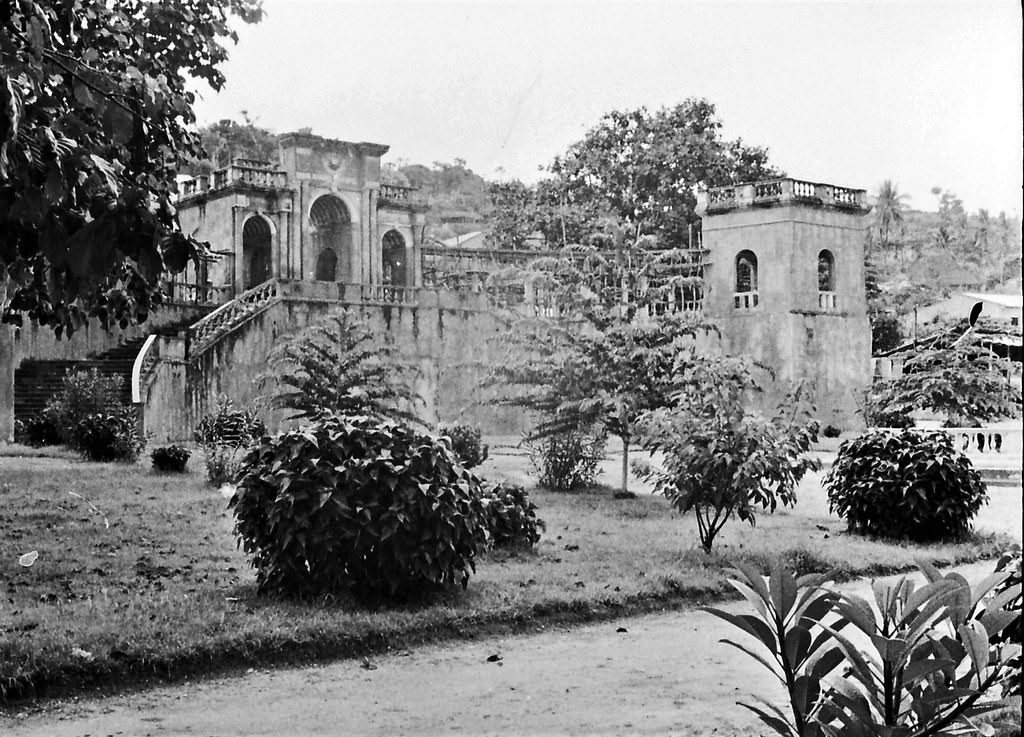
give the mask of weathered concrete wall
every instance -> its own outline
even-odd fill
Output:
[[[487,394],[480,386],[488,365],[499,359],[504,322],[489,309],[484,295],[420,290],[417,305],[361,304],[358,285],[316,283],[286,285],[283,299],[225,337],[186,366],[162,366],[150,387],[145,410],[145,427],[158,442],[187,439],[200,419],[213,409],[219,395],[226,395],[243,407],[262,399],[258,378],[266,369],[266,357],[278,339],[342,311],[362,322],[383,343],[394,347],[398,358],[412,366],[413,387],[423,401],[416,409],[429,423],[458,421],[481,425],[487,433],[514,434],[526,429],[525,415],[519,410],[486,405]],[[282,424],[282,413],[260,408],[269,428],[276,429]]]
[[[856,414],[858,394],[871,382],[870,329],[866,314],[863,266],[863,213],[796,204],[782,206],[740,209],[704,217],[703,236],[711,264],[706,270],[705,315],[720,328],[725,352],[748,356],[775,369],[777,380],[765,397],[767,403],[776,403],[794,382],[803,381],[812,391],[820,420],[849,428],[861,424]],[[745,249],[754,252],[758,265],[758,305],[747,310],[734,306],[737,254]],[[834,256],[835,307],[820,307],[818,285],[818,254],[825,248]]]
[[[0,444],[12,442],[14,431],[14,348],[13,327],[0,325]]]

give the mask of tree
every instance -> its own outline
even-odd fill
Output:
[[[698,317],[684,313],[658,315],[658,309],[669,295],[695,288],[694,278],[687,276],[686,255],[678,252],[657,253],[641,248],[601,252],[593,247],[569,247],[556,256],[538,258],[508,278],[513,282],[527,284],[540,308],[550,310],[549,316],[516,318],[501,339],[507,344],[506,358],[491,369],[487,384],[502,389],[493,402],[538,411],[542,418],[529,437],[539,439],[599,426],[622,441],[622,491],[628,491],[629,450],[635,434],[635,422],[642,413],[665,405],[676,386],[674,362],[698,334],[713,330]],[[643,315],[653,318],[645,325],[634,320]]]
[[[268,371],[259,377],[260,386],[272,390],[271,407],[293,410],[289,418],[315,419],[325,414],[348,416],[366,416],[378,420],[404,420],[418,425],[420,421],[410,409],[415,403],[414,393],[406,381],[401,365],[392,359],[391,347],[379,345],[374,334],[342,313],[321,324],[310,326],[275,344],[267,358]]]
[[[519,250],[524,249],[527,239],[537,225],[536,198],[535,191],[518,180],[512,180],[501,182],[490,182],[487,186],[487,194],[491,204],[486,214],[491,227],[485,239],[490,247]]]
[[[733,516],[754,525],[758,508],[773,513],[779,503],[792,506],[796,502],[795,487],[806,472],[820,467],[816,459],[806,455],[817,436],[818,424],[810,418],[810,410],[797,387],[779,406],[778,414],[770,419],[748,409],[750,394],[761,391],[744,359],[703,355],[695,351],[677,358],[676,374],[681,388],[673,394],[669,406],[658,408],[642,416],[637,424],[644,449],[663,454],[663,468],[638,464],[638,472],[655,483],[655,492],[665,495],[680,513],[695,512],[701,547],[710,553],[716,535]]]
[[[243,120],[242,124],[230,119],[224,119],[200,129],[200,148],[199,155],[188,163],[184,172],[191,174],[207,174],[216,169],[228,166],[235,157],[276,163],[278,159],[278,144],[277,137],[267,129],[257,126],[246,111],[242,111]]]
[[[554,160],[550,168],[566,203],[598,203],[606,214],[612,215],[636,235],[649,234],[658,235],[663,247],[681,247],[688,243],[690,226],[700,226],[696,212],[696,189],[782,176],[781,172],[770,166],[766,149],[746,145],[740,140],[726,140],[721,137],[722,121],[716,117],[715,106],[707,100],[690,98],[672,108],[663,108],[651,113],[646,108],[606,113],[587,135]]]
[[[877,243],[882,253],[886,253],[891,249],[898,249],[902,261],[903,255],[902,243],[897,239],[902,233],[904,225],[903,213],[906,208],[905,201],[908,196],[898,191],[898,185],[887,179],[880,184],[869,230],[869,250],[872,243]]]
[[[958,343],[953,341],[963,333],[963,328],[958,326],[946,331],[942,337],[912,355],[904,364],[901,376],[885,384],[871,400],[871,411],[887,416],[909,416],[913,411],[924,410],[946,414],[949,426],[972,426],[997,419],[1019,417],[1021,412],[1020,392],[1008,382],[1002,362],[982,341],[978,334],[971,334]]]
[[[0,306],[3,321],[18,324],[26,317],[68,334],[94,315],[105,325],[143,320],[162,299],[159,281],[164,272],[178,272],[207,253],[206,246],[182,233],[172,204],[177,168],[197,151],[190,80],[201,80],[217,91],[225,80],[218,67],[227,57],[224,40],[238,41],[228,21],[233,16],[251,24],[263,17],[260,0],[175,0],[156,3],[145,0],[0,3],[0,273],[3,277]]]

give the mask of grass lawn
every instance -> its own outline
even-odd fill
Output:
[[[1011,542],[1005,535],[982,535],[961,544],[921,546],[875,542],[844,534],[842,522],[830,516],[816,475],[802,484],[798,506],[760,519],[756,528],[730,522],[709,557],[699,551],[694,520],[675,515],[663,498],[642,494],[637,499],[615,500],[607,487],[573,495],[531,491],[548,529],[535,552],[494,553],[481,560],[467,590],[450,592],[422,605],[369,610],[342,600],[303,605],[256,598],[253,573],[236,547],[224,497],[204,483],[201,458],[192,457],[186,475],[158,475],[145,464],[91,464],[69,457],[16,457],[10,448],[0,458],[0,703],[36,696],[178,678],[238,667],[361,655],[444,637],[465,637],[481,631],[513,631],[689,604],[729,595],[722,568],[739,557],[763,566],[779,554],[803,572],[839,567],[845,575],[884,573],[913,566],[918,557],[945,564],[998,556]],[[477,470],[488,479],[527,480],[524,457],[497,455]],[[19,565],[18,557],[36,549],[39,557],[30,568]],[[1008,504],[1020,504],[1016,493]]]

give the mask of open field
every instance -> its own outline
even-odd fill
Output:
[[[998,555],[1010,542],[1008,535],[984,534],[962,544],[919,546],[874,542],[844,535],[842,522],[830,516],[816,476],[804,481],[797,508],[761,518],[754,530],[738,523],[724,529],[714,555],[706,556],[697,549],[694,522],[674,515],[664,499],[647,495],[617,502],[606,488],[570,495],[532,491],[548,529],[535,553],[496,553],[482,559],[467,591],[450,592],[423,605],[370,610],[342,600],[306,605],[255,598],[254,575],[235,546],[225,498],[204,483],[201,459],[192,457],[187,475],[160,475],[143,465],[93,464],[65,458],[7,456],[0,459],[0,688],[6,700],[85,689],[183,677],[258,664],[307,662],[372,653],[434,639],[525,630],[545,622],[580,621],[680,606],[727,595],[722,568],[738,557],[763,565],[778,554],[803,571],[840,567],[846,576],[909,568],[917,557],[948,564]],[[499,454],[478,470],[487,479],[525,480],[525,458]],[[985,515],[998,522],[1020,512],[1020,490],[997,497]],[[35,549],[40,555],[30,568],[19,566],[18,557]]]

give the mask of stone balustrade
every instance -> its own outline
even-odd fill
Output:
[[[390,184],[382,184],[380,188],[380,198],[398,202],[410,202],[412,199],[412,195],[416,188]]]
[[[827,311],[835,310],[837,307],[837,294],[832,291],[818,291],[818,305],[820,310]]]
[[[280,298],[277,280],[271,279],[245,292],[234,299],[224,304],[191,326],[186,335],[188,359],[193,359],[215,343],[224,335],[266,309]]]
[[[749,310],[758,306],[759,302],[759,296],[757,291],[752,291],[748,292],[740,292],[734,293],[734,307],[737,309]]]
[[[867,210],[866,191],[788,178],[711,188],[708,192],[708,212],[728,210],[741,207],[766,206],[790,202],[797,202],[835,208]]]

